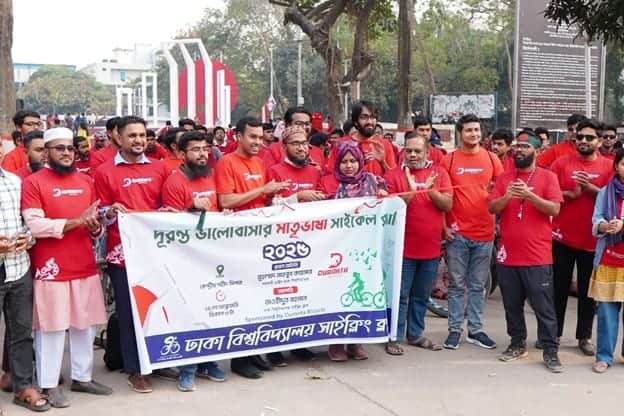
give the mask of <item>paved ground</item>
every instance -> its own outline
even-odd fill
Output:
[[[500,346],[492,352],[464,343],[458,351],[431,352],[409,347],[403,357],[389,357],[379,345],[369,346],[370,359],[364,362],[331,363],[324,354],[319,354],[319,360],[311,365],[296,362],[287,367],[268,373],[261,380],[249,381],[233,375],[223,384],[198,379],[198,391],[191,393],[177,392],[175,383],[154,379],[155,393],[142,395],[129,391],[123,374],[106,372],[101,359],[102,351],[97,352],[95,377],[100,381],[113,386],[115,390],[114,396],[104,398],[68,393],[72,406],[66,409],[53,409],[48,414],[92,416],[103,415],[240,415],[261,416],[406,415],[584,415],[621,409],[622,385],[624,381],[624,367],[621,362],[604,375],[591,373],[592,359],[582,356],[575,346],[573,326],[568,326],[562,343],[561,358],[565,367],[564,373],[555,375],[548,372],[541,363],[541,352],[532,349],[528,358],[515,363],[502,363],[495,358],[507,343],[500,295],[498,291],[486,304],[486,328]],[[432,317],[427,322],[430,336],[441,343],[446,334],[446,320]],[[0,404],[8,415],[33,414],[9,403],[11,396],[0,392]],[[534,317],[529,315],[530,334],[536,333]],[[575,324],[575,309],[569,312],[568,322]],[[529,340],[532,344],[536,338],[533,334]]]

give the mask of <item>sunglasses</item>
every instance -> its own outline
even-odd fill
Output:
[[[608,139],[615,139],[618,137],[615,135],[603,135],[603,138]]]
[[[597,137],[596,135],[578,134],[576,136],[576,140],[578,141],[582,141],[584,140],[588,142],[594,141]]]
[[[75,152],[76,148],[72,145],[58,145],[54,146],[50,146],[49,149],[53,149],[60,153],[62,153],[66,151],[71,152],[69,153]]]

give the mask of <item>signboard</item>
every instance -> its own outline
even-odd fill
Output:
[[[380,343],[396,336],[405,218],[405,203],[398,196],[380,200],[369,198],[326,201],[246,211],[233,215],[207,214],[202,229],[197,229],[198,216],[190,213],[141,213],[121,215],[119,219],[142,374],[156,369],[297,348],[342,343]]]
[[[461,117],[466,114],[475,114],[481,119],[491,119],[495,117],[496,113],[496,100],[494,94],[461,94],[459,95],[433,95],[430,97],[432,121],[434,123],[453,124]]]
[[[552,130],[565,128],[567,117],[573,113],[586,114],[586,43],[574,27],[568,28],[563,26],[558,29],[555,24],[545,19],[543,13],[549,0],[517,0],[516,35],[516,51],[514,109],[514,128],[532,127],[544,127]],[[591,97],[592,117],[599,117],[602,106],[605,50],[600,43],[590,44],[591,59]]]

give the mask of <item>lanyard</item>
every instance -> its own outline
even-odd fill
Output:
[[[522,220],[523,216],[524,206],[525,200],[524,198],[520,201],[520,205],[519,210],[517,215],[518,219]],[[535,173],[536,169],[535,167],[530,173],[527,179],[526,185],[529,187]],[[519,175],[519,171],[516,171],[516,180],[518,179]]]

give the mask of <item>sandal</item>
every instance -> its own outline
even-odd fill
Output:
[[[14,404],[24,407],[32,411],[38,412],[42,412],[50,410],[51,406],[47,399],[42,396],[38,391],[31,387],[29,387],[15,394],[13,401]]]
[[[607,371],[609,367],[609,364],[603,361],[596,361],[592,366],[592,370],[597,373],[601,374]]]
[[[410,345],[414,346],[433,351],[437,351],[442,350],[442,346],[438,344],[435,343],[426,337],[425,336],[421,336],[414,340],[409,340],[406,342]]]
[[[394,355],[396,356],[405,354],[403,349],[398,343],[394,342],[390,342],[386,344],[385,348],[386,352],[390,355]]]

